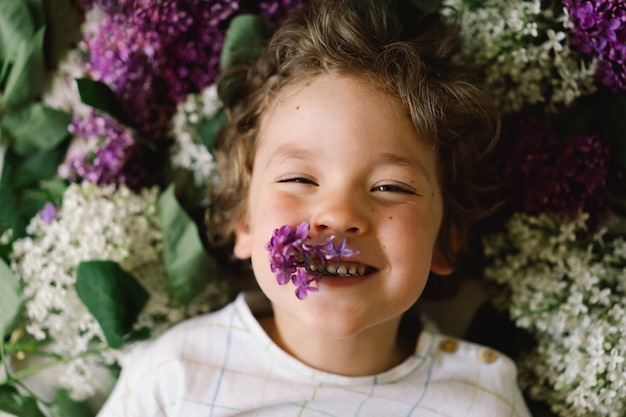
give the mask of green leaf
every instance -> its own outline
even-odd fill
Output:
[[[22,40],[29,39],[34,31],[34,25],[28,8],[26,3],[22,1],[8,0],[0,0],[0,61],[13,61],[18,52]]]
[[[3,337],[12,332],[20,313],[22,304],[22,299],[19,282],[12,272],[8,265],[0,258],[0,337]]]
[[[47,200],[55,203],[56,204],[61,202],[64,194],[66,190],[69,186],[70,182],[64,179],[54,178],[55,179],[45,180],[40,183],[40,186],[43,191],[45,191],[48,196]]]
[[[38,407],[37,402],[33,397],[20,394],[15,387],[7,385],[2,385],[0,388],[0,410],[1,410],[18,417],[46,417]]]
[[[129,119],[124,110],[121,102],[113,90],[109,86],[104,83],[90,79],[84,78],[76,79],[81,99],[84,103],[97,109],[113,117],[123,124],[129,125]]]
[[[201,136],[203,142],[207,149],[212,149],[213,144],[216,137],[219,132],[228,120],[228,115],[224,108],[221,108],[209,119],[205,122],[199,127],[199,132]]]
[[[28,189],[20,193],[19,198],[19,212],[23,217],[27,223],[44,207],[45,203],[50,201],[50,197],[46,190],[42,189],[32,188],[33,189]]]
[[[61,111],[47,107],[42,102],[35,102],[16,111],[10,112],[5,115],[2,120],[2,127],[8,132],[13,144],[14,150],[21,155],[25,155],[40,150],[48,150],[57,146],[64,140],[70,136],[67,128],[71,121],[71,115]]]
[[[245,62],[249,62],[259,57],[275,30],[274,26],[269,22],[255,15],[249,14],[242,14],[233,18],[226,33],[220,59],[220,69],[224,70]]]
[[[13,237],[18,238],[25,235],[25,227],[34,215],[42,208],[46,201],[60,203],[63,192],[68,185],[67,181],[55,178],[58,165],[63,159],[65,154],[65,147],[61,146],[49,151],[41,151],[25,157],[19,156],[10,150],[6,153],[0,185],[0,234],[9,229],[13,229]],[[0,255],[4,257],[5,253],[0,246]]]
[[[113,348],[122,347],[124,335],[130,332],[137,317],[147,301],[149,296],[146,290],[137,282],[133,276],[122,269],[117,263],[110,261],[88,261],[79,263],[77,274],[76,290],[79,297],[99,323],[107,340],[108,345]]]
[[[51,67],[56,67],[56,65],[63,56],[67,49],[82,39],[81,25],[83,20],[83,13],[75,0],[47,0],[51,7],[46,7],[45,23],[48,28],[46,35],[46,47],[45,52],[49,55],[45,57],[49,60]]]
[[[213,266],[212,260],[204,248],[198,232],[198,227],[179,204],[175,195],[174,186],[170,186],[159,198],[158,206],[164,237],[164,258],[171,295],[180,304],[185,305],[204,290],[208,281],[210,272]]]
[[[42,2],[46,0],[23,0],[26,4],[29,10],[32,19],[34,30],[38,29],[45,24],[44,7]]]
[[[7,199],[0,203],[0,227],[13,230],[13,237],[17,239],[26,235],[25,230],[27,225],[30,221],[43,207],[49,199],[47,194],[44,190],[30,189],[23,192],[15,194],[9,194],[4,190],[0,190],[0,196]]]
[[[4,233],[7,229],[12,229],[14,237],[21,237],[25,228],[25,222],[20,216],[16,197],[12,191],[8,187],[0,185],[0,235]]]
[[[41,92],[43,88],[45,72],[43,50],[45,27],[42,27],[28,39],[24,39],[20,42],[15,60],[12,67],[7,80],[3,97],[3,102],[6,107],[15,109],[35,99]]]
[[[12,189],[17,190],[24,189],[28,187],[41,187],[41,182],[55,177],[60,163],[62,162],[65,156],[66,146],[59,146],[53,149],[41,151],[22,157],[11,152],[7,153],[5,162],[7,170],[2,180],[7,183]]]
[[[87,403],[73,401],[65,390],[62,390],[57,392],[54,403],[49,409],[54,417],[93,417],[95,413],[92,410]]]

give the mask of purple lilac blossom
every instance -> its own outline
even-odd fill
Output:
[[[590,214],[590,224],[594,224],[608,207],[610,194],[607,179],[609,171],[609,149],[602,141],[598,135],[581,135],[561,140],[548,122],[530,118],[522,118],[518,122],[509,139],[515,144],[508,152],[508,165],[506,169],[506,177],[514,204],[525,212],[535,215],[548,212],[563,215],[573,219],[582,211]]]
[[[221,50],[228,24],[237,13],[256,13],[276,24],[280,23],[288,11],[300,6],[301,0],[278,0],[261,2],[242,0],[188,0],[172,1],[150,0],[82,0],[81,4],[87,10],[96,7],[102,12],[102,18],[91,32],[87,33],[82,44],[88,57],[87,68],[91,77],[108,85],[118,96],[133,128],[147,141],[158,143],[166,139],[171,119],[176,112],[177,104],[185,100],[189,93],[196,93],[214,83],[218,75]],[[128,183],[132,167],[109,169],[97,169],[89,164],[89,156],[74,154],[69,162],[71,176],[90,178],[96,183]],[[106,142],[109,148],[102,151],[100,157],[108,159],[107,166],[111,167],[114,163],[113,158],[117,155],[121,156],[120,164],[133,163],[135,167],[144,165],[144,170],[158,169],[158,158],[151,158],[142,165],[137,158],[127,159],[129,152],[139,155],[146,153],[140,149],[131,150],[125,146],[128,141],[118,139]],[[123,176],[119,179],[109,178],[117,172]],[[142,178],[146,176],[133,174],[133,178]],[[132,148],[139,148],[136,141]]]
[[[563,4],[567,9],[573,24],[571,31],[571,43],[583,53],[600,59],[598,66],[597,73],[600,82],[614,92],[626,92],[626,3],[622,0],[597,0],[593,1],[581,0],[564,0]]]
[[[276,24],[280,24],[283,20],[289,11],[299,8],[302,4],[302,0],[276,0],[272,1],[264,1],[260,3],[258,7],[260,16]]]
[[[310,239],[309,232],[310,227],[308,222],[302,221],[295,228],[285,225],[275,230],[265,247],[269,251],[270,270],[276,274],[277,284],[282,285],[292,282],[296,288],[295,292],[298,299],[302,300],[307,297],[308,292],[317,292],[318,288],[311,285],[322,275],[337,275],[327,271],[328,261],[335,261],[339,265],[341,258],[356,255],[358,251],[346,248],[346,237],[343,238],[338,246],[333,243],[334,236],[330,236],[326,241],[318,244],[306,244],[305,242]]]
[[[56,218],[57,214],[57,210],[54,205],[50,202],[46,202],[43,208],[39,213],[39,217],[47,224],[51,224],[54,219]]]
[[[186,0],[165,2],[156,0],[129,1],[93,0],[82,2],[86,8],[97,7],[106,13],[95,34],[85,37],[89,58],[89,69],[95,78],[108,84],[119,96],[138,131],[146,137],[158,139],[164,136],[170,119],[176,110],[176,104],[184,100],[188,94],[198,92],[215,82],[219,71],[219,60],[226,30],[230,21],[238,13],[256,13],[275,23],[279,23],[288,11],[299,6],[301,1],[285,0],[258,3],[246,1],[220,0]]]
[[[88,151],[79,150],[75,151],[70,150],[66,159],[59,172],[62,177],[75,181],[85,180],[99,185],[116,184],[125,184],[134,189],[138,189],[144,181],[145,173],[137,159],[135,140],[130,132],[110,117],[93,112],[87,117],[83,118],[75,116],[68,129],[73,135],[87,142]]]

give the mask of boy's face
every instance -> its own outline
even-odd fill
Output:
[[[236,229],[235,254],[241,258],[251,257],[255,276],[261,288],[272,302],[275,315],[323,335],[334,337],[351,337],[371,327],[398,322],[400,317],[421,295],[430,271],[445,275],[451,271],[435,248],[443,212],[442,196],[437,173],[436,152],[419,137],[400,103],[372,87],[366,80],[336,75],[322,75],[282,93],[264,115],[255,156],[248,203],[248,215]],[[285,224],[293,226],[304,220],[311,224],[310,234],[316,243],[331,235],[347,238],[347,247],[358,250],[360,254],[344,259],[346,265],[365,264],[376,271],[364,277],[329,277],[318,280],[319,292],[310,294],[304,301],[296,299],[293,285],[278,286],[269,265],[268,254],[264,247],[275,229]]]

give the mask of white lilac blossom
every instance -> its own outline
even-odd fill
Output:
[[[459,0],[444,0],[442,12],[452,19],[456,15],[453,9],[460,12],[461,33],[464,43],[459,59],[466,63],[485,66],[486,82],[506,114],[518,111],[529,105],[538,105],[550,113],[571,104],[578,98],[595,92],[594,79],[598,60],[584,59],[579,53],[571,49],[568,41],[567,18],[559,2],[542,2],[538,0],[487,0],[480,2],[480,7],[467,6],[470,2]]]
[[[213,156],[203,142],[199,130],[202,124],[215,115],[221,109],[222,104],[218,96],[216,84],[204,89],[200,92],[188,95],[186,100],[178,105],[177,111],[172,120],[171,133],[175,141],[170,150],[170,162],[173,168],[179,168],[192,172],[195,187],[201,190],[209,188],[218,182],[217,170]]]
[[[87,76],[85,64],[83,62],[78,49],[73,49],[68,51],[59,64],[57,69],[42,95],[42,102],[52,108],[83,117],[88,116],[91,112],[90,107],[83,103],[81,100],[76,79]]]
[[[204,293],[188,306],[178,306],[170,299],[163,260],[163,238],[156,206],[158,189],[146,189],[137,195],[124,186],[99,188],[94,183],[71,184],[63,196],[63,203],[54,217],[35,216],[27,228],[28,237],[15,240],[11,257],[11,269],[24,285],[23,294],[26,299],[24,329],[37,340],[45,342],[46,351],[65,358],[83,355],[91,349],[102,344],[105,339],[99,325],[78,296],[75,288],[78,266],[83,260],[108,260],[116,262],[136,279],[151,295],[136,322],[135,329],[148,329],[155,335],[182,319],[208,310],[209,306]],[[80,400],[93,396],[100,383],[89,376],[100,366],[112,363],[116,357],[115,351],[96,355],[87,355],[77,360],[66,363],[59,371],[59,387],[67,389],[74,400]],[[216,288],[206,290],[216,292]]]
[[[488,265],[485,271],[486,278],[501,287],[495,302],[502,308],[507,309],[517,326],[528,331],[536,338],[537,346],[518,362],[522,384],[532,398],[547,402],[555,413],[563,417],[622,416],[626,414],[626,264],[626,241],[622,238],[611,238],[603,230],[590,235],[586,227],[587,215],[580,215],[575,221],[548,215],[534,216],[518,213],[511,218],[503,231],[483,238]]]

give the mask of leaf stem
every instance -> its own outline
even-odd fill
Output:
[[[60,364],[68,363],[74,360],[103,352],[110,348],[106,345],[102,345],[96,348],[88,350],[72,356],[64,357],[60,357],[59,359],[32,366],[15,372],[11,374],[6,363],[4,353],[4,345],[2,345],[2,359],[5,369],[7,375],[4,381],[0,381],[0,385],[2,385],[14,381],[18,381],[28,376],[33,375],[44,370]]]
[[[7,377],[5,378],[9,378],[10,374],[8,364],[6,360],[5,348],[4,337],[0,337],[0,361],[2,364],[2,366]]]

